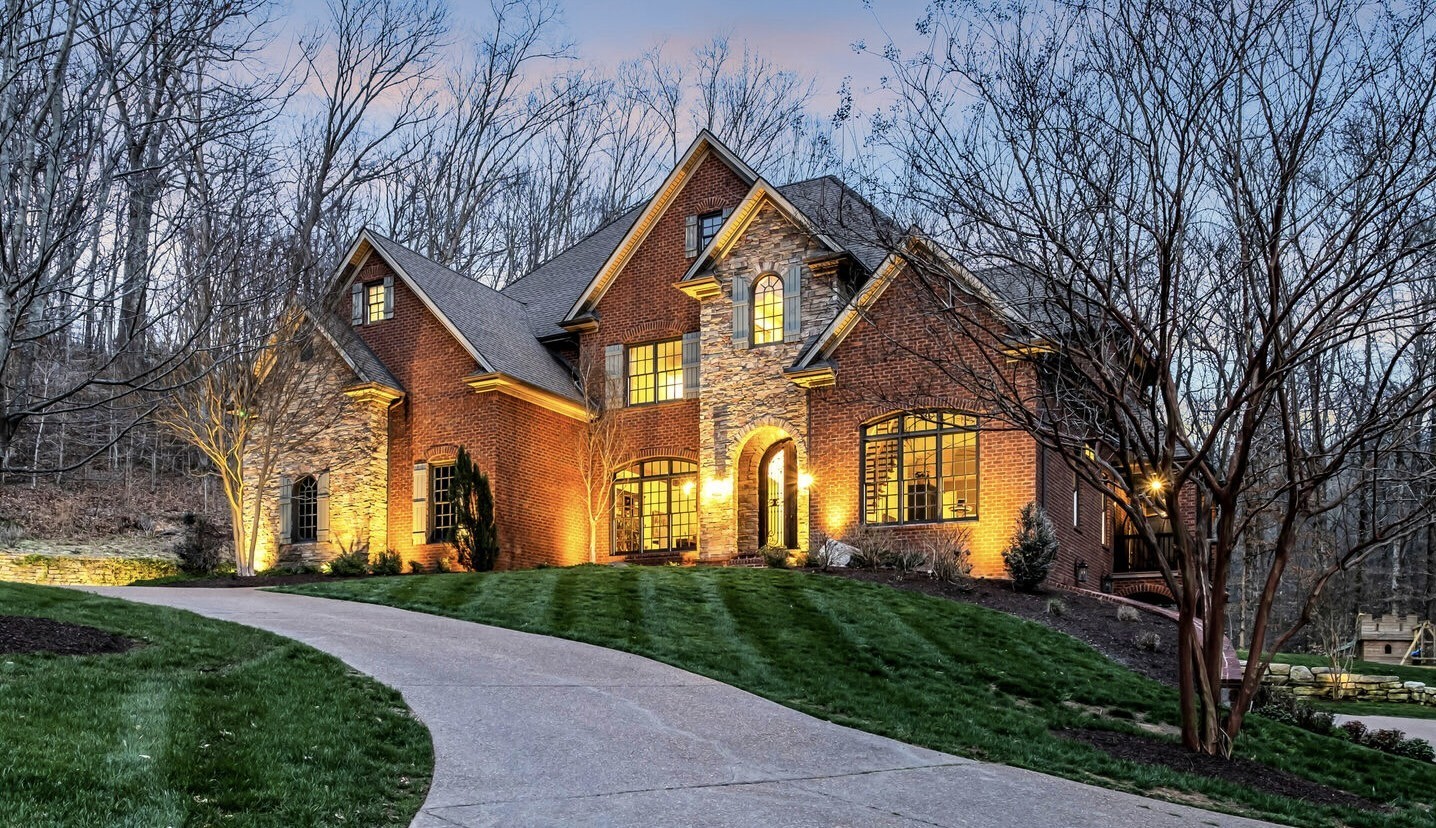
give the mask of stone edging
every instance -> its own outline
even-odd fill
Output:
[[[1397,675],[1365,675],[1342,672],[1329,667],[1311,667],[1274,662],[1267,667],[1262,679],[1263,685],[1285,688],[1298,697],[1423,704],[1436,707],[1436,685],[1428,685],[1422,682],[1404,681]]]
[[[76,556],[67,555],[63,557],[38,554],[0,554],[0,580],[43,585],[97,585],[122,586],[138,581],[174,575],[179,572],[176,560],[158,557]]]

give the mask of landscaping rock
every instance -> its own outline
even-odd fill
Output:
[[[1301,665],[1292,665],[1290,672],[1290,677],[1293,683],[1310,683],[1314,682],[1314,675],[1311,668]]]

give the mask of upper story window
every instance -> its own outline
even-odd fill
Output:
[[[783,282],[777,275],[772,273],[761,276],[753,285],[753,345],[759,345],[782,342],[784,337],[783,306]]]
[[[978,423],[975,417],[952,411],[898,413],[865,427],[862,433],[864,522],[873,525],[919,523],[974,519],[978,517]]]
[[[684,395],[683,339],[677,338],[653,343],[629,346],[627,350],[627,399],[629,405],[636,405],[682,399]]]
[[[379,282],[365,285],[366,321],[370,323],[381,321],[385,318],[384,313],[385,308],[384,285]]]
[[[393,276],[388,276],[381,280],[365,283],[355,280],[351,286],[352,312],[352,324],[356,326],[376,323],[393,317],[394,305]]]
[[[455,468],[454,463],[430,466],[429,474],[430,488],[430,515],[429,538],[430,543],[451,541],[454,537],[456,523],[452,492]]]
[[[724,220],[724,212],[720,210],[698,215],[698,251],[705,250],[716,236]]]
[[[317,538],[318,520],[318,480],[312,475],[306,475],[296,480],[293,484],[290,505],[292,511],[291,524],[291,540],[296,543],[314,542]]]

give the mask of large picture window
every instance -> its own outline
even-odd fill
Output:
[[[430,516],[429,541],[433,543],[453,541],[456,523],[452,491],[455,469],[454,464],[430,465]]]
[[[659,459],[640,462],[617,473],[614,482],[614,524],[613,555],[690,551],[697,549],[697,468],[695,463],[682,460]]]
[[[317,540],[318,516],[318,482],[314,476],[306,475],[295,481],[292,488],[290,507],[292,511],[291,522],[292,528],[291,540],[296,543],[313,542]]]
[[[766,274],[758,279],[753,286],[753,345],[762,345],[783,341],[783,282],[776,274]]]
[[[973,416],[950,411],[899,413],[865,427],[862,435],[864,522],[872,525],[920,523],[973,519],[978,517],[978,423]]]
[[[640,345],[630,346],[628,350],[628,400],[630,405],[636,405],[682,399],[684,395],[682,349],[682,338]]]

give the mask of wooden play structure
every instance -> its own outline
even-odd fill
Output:
[[[1403,665],[1436,665],[1436,626],[1429,620],[1420,620],[1417,615],[1385,615],[1377,617],[1362,612],[1357,619],[1357,634],[1356,641],[1357,657],[1363,661]]]

